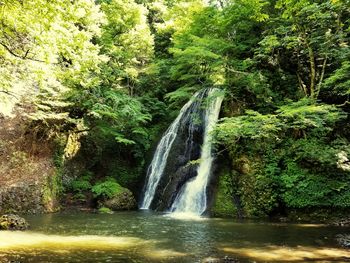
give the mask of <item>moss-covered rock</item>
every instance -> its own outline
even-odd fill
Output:
[[[234,161],[233,165],[235,173],[234,176],[235,187],[237,188],[237,194],[239,195],[243,211],[245,216],[250,218],[259,217],[266,217],[278,206],[277,198],[277,194],[274,188],[274,183],[269,174],[264,170],[265,162],[258,156],[241,155]]]
[[[233,199],[233,194],[232,192],[233,190],[231,185],[232,179],[229,173],[225,172],[220,175],[215,199],[214,204],[211,211],[212,211],[213,215],[218,216],[229,217],[233,217],[237,215],[237,208],[234,204]]]
[[[270,215],[272,211],[276,208],[278,204],[276,191],[274,191],[274,185],[268,173],[265,173],[263,168],[264,162],[259,158],[254,156],[250,156],[243,154],[245,155],[238,155],[232,164],[226,164],[226,167],[221,167],[222,170],[219,174],[218,186],[215,200],[211,211],[214,215],[219,216],[246,217],[250,218],[259,217],[266,217]]]
[[[18,216],[13,214],[6,214],[0,217],[0,230],[25,230],[29,228],[29,225],[24,218]]]
[[[131,191],[126,188],[123,188],[115,194],[112,198],[108,199],[102,203],[102,206],[110,209],[114,211],[125,210],[132,210],[137,208],[137,205],[136,200],[134,196]]]
[[[36,182],[24,181],[26,182],[21,182],[8,186],[2,187],[0,190],[0,213],[4,214],[9,213],[33,214],[49,212],[58,211],[58,203],[56,200],[57,194],[52,191],[52,186],[45,182]],[[41,178],[42,181],[46,178]]]
[[[112,210],[106,207],[102,207],[98,209],[98,213],[103,214],[111,214],[114,212]]]

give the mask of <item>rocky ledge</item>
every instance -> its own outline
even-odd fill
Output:
[[[111,198],[103,202],[101,206],[106,207],[114,211],[127,210],[132,210],[137,208],[137,205],[136,200],[131,191],[125,188],[122,188],[124,189],[120,192],[116,194]]]
[[[29,225],[24,218],[18,216],[13,214],[6,214],[0,217],[0,230],[25,230],[29,228]]]

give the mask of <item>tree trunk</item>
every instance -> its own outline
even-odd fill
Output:
[[[314,52],[311,46],[307,43],[308,50],[309,54],[310,70],[310,85],[309,90],[310,88],[310,94],[309,94],[311,98],[315,98],[315,92],[316,74],[316,68]]]
[[[320,77],[317,88],[316,93],[315,99],[316,97],[316,100],[319,95],[322,83],[324,76],[327,60],[327,55],[324,59],[322,66],[321,76]]]

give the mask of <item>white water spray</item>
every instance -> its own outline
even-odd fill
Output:
[[[212,146],[211,133],[218,119],[221,105],[223,98],[222,96],[217,96],[213,99],[213,94],[219,90],[217,89],[211,89],[208,93],[209,102],[205,112],[205,119],[204,128],[205,126],[204,137],[200,160],[200,164],[197,170],[197,176],[185,184],[184,189],[180,191],[171,208],[171,211],[181,216],[196,215],[201,215],[207,209],[207,187],[210,177],[212,165],[214,158],[212,154]]]
[[[145,190],[143,200],[140,209],[149,209],[154,197],[157,186],[161,178],[166,165],[170,150],[177,135],[183,116],[193,103],[200,93],[198,91],[192,98],[192,99],[185,104],[182,108],[178,116],[166,131],[160,141],[157,147],[151,163],[148,169],[147,174],[147,182],[145,186]]]

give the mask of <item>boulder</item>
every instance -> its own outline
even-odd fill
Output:
[[[346,234],[340,234],[336,236],[336,239],[339,244],[343,247],[346,248],[350,248],[350,235]]]
[[[117,193],[111,198],[103,202],[101,206],[106,207],[114,211],[127,210],[132,210],[137,208],[137,203],[135,198],[131,191],[125,188],[123,188],[123,190]]]
[[[344,219],[340,219],[332,223],[332,225],[340,226],[344,226],[346,227],[350,226],[350,218],[342,218]]]
[[[18,216],[13,214],[6,214],[0,217],[0,230],[25,230],[29,228],[29,225],[24,218]]]
[[[208,257],[202,260],[202,263],[239,263],[239,260],[237,259],[226,256],[224,258],[210,257]]]

